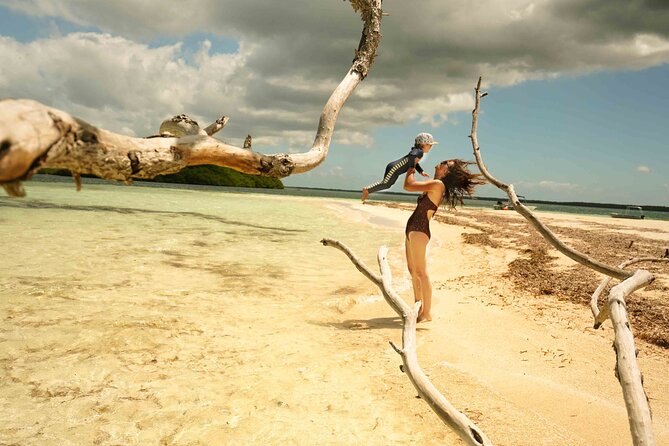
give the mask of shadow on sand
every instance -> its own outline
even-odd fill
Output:
[[[367,319],[351,319],[338,322],[309,322],[312,324],[327,327],[334,327],[343,330],[362,330],[385,329],[402,329],[402,319],[398,316],[394,316],[392,317],[383,317]],[[427,326],[424,327],[419,325],[417,327],[417,331],[421,331],[427,329]]]

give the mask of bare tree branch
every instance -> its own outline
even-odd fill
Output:
[[[601,282],[591,297],[590,306],[595,320],[593,328],[597,330],[608,317],[609,317],[608,304],[605,304],[601,310],[601,312],[597,304],[599,298],[612,279],[611,277],[606,277]],[[623,269],[633,264],[644,262],[664,262],[669,263],[669,258],[663,258],[648,257],[644,258],[637,258],[631,259],[620,264],[619,267]]]
[[[418,362],[416,347],[416,324],[420,303],[413,308],[406,304],[393,289],[391,272],[387,259],[387,249],[384,245],[379,248],[378,261],[381,274],[380,278],[375,274],[345,245],[337,241],[329,239],[324,239],[320,242],[327,246],[335,247],[346,254],[359,271],[379,287],[386,301],[402,319],[403,324],[402,335],[402,348],[397,347],[391,340],[390,345],[402,357],[403,363],[402,371],[406,373],[419,395],[439,417],[448,426],[454,431],[470,446],[489,446],[493,444],[478,427],[462,413],[457,410],[436,388],[422,370]]]
[[[347,246],[335,240],[329,239],[322,239],[321,242],[324,246],[334,247],[345,253],[360,272],[371,281],[380,288],[382,287],[382,282],[380,277],[369,269],[366,264],[357,258]],[[396,312],[394,304],[391,305]],[[384,299],[386,296],[384,293]]]
[[[228,122],[230,118],[226,116],[222,116],[222,117],[218,119],[213,123],[208,126],[204,129],[207,135],[212,136],[219,131],[223,129]]]
[[[323,162],[327,154],[339,112],[356,87],[366,76],[374,61],[381,37],[380,28],[382,15],[381,0],[350,0],[354,10],[360,13],[364,22],[361,39],[351,68],[330,96],[321,114],[316,136],[310,150],[296,154],[279,154],[267,155],[226,144],[210,136],[225,126],[224,117],[203,130],[185,115],[176,117],[165,124],[164,134],[173,136],[146,138],[136,138],[113,133],[93,126],[64,112],[31,100],[16,100],[8,99],[0,101],[0,182],[9,195],[22,195],[20,181],[28,179],[39,168],[58,168],[67,169],[76,174],[93,174],[102,178],[129,182],[134,178],[150,179],[157,175],[177,172],[187,166],[210,164],[228,167],[245,173],[279,178],[309,171]],[[178,129],[183,126],[191,127],[181,136]]]
[[[162,122],[159,130],[160,136],[173,137],[179,137],[187,135],[209,135],[204,129],[200,128],[199,124],[189,116],[185,114],[181,114],[173,117]]]
[[[252,148],[252,137],[249,133],[245,139],[243,146],[243,148],[247,150],[251,150]]]
[[[589,257],[569,247],[557,238],[553,232],[549,229],[525,206],[520,202],[515,192],[513,185],[508,185],[494,178],[488,171],[482,159],[477,138],[478,118],[481,98],[488,94],[480,91],[481,84],[481,78],[479,78],[475,91],[475,106],[472,112],[472,128],[470,136],[477,164],[482,174],[493,184],[506,193],[513,204],[515,210],[528,220],[531,225],[554,247],[563,254],[575,261],[606,275],[622,280],[631,276],[631,273],[622,269],[610,266]]]
[[[72,176],[75,183],[76,190],[79,191],[81,190],[81,177],[79,174],[75,173],[73,173]]]
[[[632,331],[627,316],[625,297],[651,283],[654,279],[653,275],[647,271],[637,270],[632,277],[625,280],[611,289],[608,300],[608,307],[615,334],[614,347],[616,354],[616,374],[622,388],[633,442],[635,446],[655,445],[651,412],[647,396],[643,387],[643,379],[636,360],[637,352]]]
[[[643,388],[643,380],[636,359],[636,348],[627,315],[625,299],[628,295],[652,282],[654,278],[651,273],[641,270],[632,273],[622,269],[633,262],[623,264],[617,268],[609,266],[592,259],[577,251],[566,246],[519,201],[512,185],[505,184],[496,179],[488,172],[481,157],[477,137],[478,116],[481,98],[487,94],[480,92],[481,78],[479,78],[476,88],[475,108],[472,112],[472,132],[470,136],[479,169],[488,180],[507,193],[513,204],[516,211],[525,217],[538,232],[554,247],[577,262],[622,282],[611,289],[608,300],[608,312],[613,324],[615,335],[614,345],[617,358],[616,373],[623,391],[634,446],[650,446],[655,445],[650,409],[647,397]],[[602,282],[595,293],[598,297],[609,281]],[[595,315],[597,321],[604,316],[602,311]],[[595,301],[593,312],[598,311],[596,307],[596,297],[592,296]]]

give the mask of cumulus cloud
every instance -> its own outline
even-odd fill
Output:
[[[651,171],[650,167],[644,165],[640,165],[636,168],[637,172],[646,173],[650,173]]]
[[[538,183],[539,187],[550,190],[555,191],[571,191],[576,190],[580,187],[578,185],[570,183],[564,183],[552,181],[544,180]]]
[[[9,37],[0,40],[0,96],[32,97],[114,130],[128,128],[139,134],[154,133],[161,118],[184,111],[207,123],[225,113],[233,118],[224,134],[240,140],[251,132],[256,147],[282,145],[298,151],[311,142],[323,104],[350,64],[362,27],[349,5],[334,1],[291,0],[287,2],[202,0],[185,3],[167,0],[92,2],[85,0],[0,0],[0,4],[34,17],[57,18],[79,25],[100,29],[100,33],[74,34],[20,44]],[[484,74],[486,82],[503,86],[539,79],[610,69],[637,69],[669,62],[669,11],[660,0],[633,2],[625,0],[484,0],[474,3],[427,0],[420,2],[394,2],[384,5],[383,38],[375,67],[341,112],[334,141],[341,144],[370,145],[374,127],[417,121],[430,126],[442,126],[452,112],[472,110],[472,86],[479,75]],[[220,54],[205,40],[194,57],[186,58],[182,44],[155,45],[160,41],[177,42],[194,32],[235,39],[240,46],[233,54]]]
[[[244,64],[244,58],[252,51],[243,47],[238,54],[209,54],[209,45],[205,41],[197,57],[197,66],[189,66],[181,56],[181,44],[151,48],[143,44],[107,34],[85,33],[74,33],[63,37],[45,39],[23,44],[10,38],[0,37],[0,55],[4,61],[0,69],[0,89],[4,96],[28,97],[68,111],[96,123],[103,123],[112,130],[130,129],[138,133],[155,133],[160,122],[171,113],[187,110],[197,118],[220,114],[220,102],[238,97],[233,91],[234,87],[228,80],[234,77]]]

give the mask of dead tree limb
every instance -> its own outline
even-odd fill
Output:
[[[204,130],[207,135],[212,136],[216,133],[224,128],[227,124],[229,120],[229,117],[225,116],[223,116],[215,121],[215,122],[206,127]]]
[[[252,148],[252,137],[249,133],[245,139],[243,146],[243,148],[247,150],[251,150]]]
[[[651,283],[655,279],[649,271],[637,270],[632,277],[625,280],[611,289],[608,300],[608,309],[615,333],[614,348],[617,357],[616,366],[616,375],[622,388],[631,432],[634,445],[656,445],[652,426],[652,416],[647,396],[643,387],[643,378],[636,360],[637,352],[634,341],[634,337],[628,320],[625,297]]]
[[[507,193],[513,204],[515,210],[528,220],[533,227],[555,248],[575,261],[599,272],[622,281],[611,290],[608,301],[608,309],[615,333],[615,346],[617,361],[616,372],[622,388],[633,442],[634,446],[655,446],[650,407],[643,386],[643,382],[636,359],[636,350],[626,311],[625,298],[634,291],[648,285],[653,279],[653,274],[639,269],[634,273],[608,265],[590,258],[564,244],[519,201],[511,184],[505,184],[492,176],[483,163],[477,138],[478,117],[481,99],[488,93],[481,93],[481,78],[479,78],[475,90],[475,106],[472,112],[472,129],[470,137],[478,166],[482,174],[493,184]]]
[[[472,128],[470,136],[472,143],[475,157],[479,168],[481,172],[488,180],[491,183],[506,193],[513,204],[515,210],[528,220],[531,225],[553,246],[559,251],[573,260],[599,272],[616,278],[622,280],[631,276],[630,272],[610,266],[589,257],[562,243],[549,228],[536,218],[532,212],[520,202],[515,192],[513,185],[503,183],[492,176],[488,171],[483,161],[481,156],[477,138],[478,116],[481,98],[488,94],[480,91],[481,82],[481,78],[479,78],[475,91],[476,95],[475,100],[475,107],[473,111]]]
[[[267,155],[227,144],[210,136],[225,126],[224,117],[202,130],[194,121],[184,123],[191,128],[182,135],[167,128],[164,136],[149,138],[138,138],[117,134],[93,126],[64,112],[27,99],[7,99],[0,101],[0,183],[10,195],[25,195],[20,182],[28,179],[40,168],[65,168],[76,174],[94,174],[98,177],[129,182],[134,178],[149,179],[157,175],[177,172],[187,166],[210,164],[228,167],[244,173],[282,178],[290,175],[309,171],[323,162],[327,154],[339,112],[356,87],[366,76],[374,61],[381,37],[380,28],[382,15],[381,0],[349,0],[355,11],[360,13],[364,23],[361,39],[351,67],[324,106],[312,147],[304,153]]]
[[[598,306],[598,301],[602,293],[606,288],[613,278],[607,277],[602,280],[602,281],[591,297],[590,305],[594,320],[594,329],[598,329],[609,316],[608,303],[612,299],[609,295],[609,301],[600,309]],[[669,263],[669,258],[664,258],[647,257],[645,258],[637,258],[631,259],[620,264],[618,267],[623,269],[633,264],[644,262],[662,262]]]
[[[361,273],[379,287],[386,301],[391,307],[402,319],[403,326],[402,333],[402,348],[397,347],[391,340],[390,344],[403,360],[403,370],[407,375],[420,396],[440,418],[447,425],[461,437],[468,445],[475,446],[492,445],[492,443],[478,427],[462,413],[457,410],[436,388],[422,370],[418,362],[416,347],[416,324],[420,302],[413,309],[393,290],[391,273],[387,258],[387,249],[384,245],[379,248],[378,259],[381,277],[374,273],[345,245],[337,241],[329,239],[324,239],[320,242],[327,246],[334,247],[345,253]]]

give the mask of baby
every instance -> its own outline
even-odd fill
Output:
[[[390,188],[397,180],[400,175],[406,173],[409,168],[415,168],[419,173],[425,177],[431,176],[424,172],[422,168],[418,163],[425,153],[428,153],[433,145],[438,143],[430,133],[421,133],[416,136],[414,145],[408,154],[397,160],[390,162],[386,167],[384,175],[382,180],[362,189],[362,202],[364,203],[370,193],[376,192]]]

